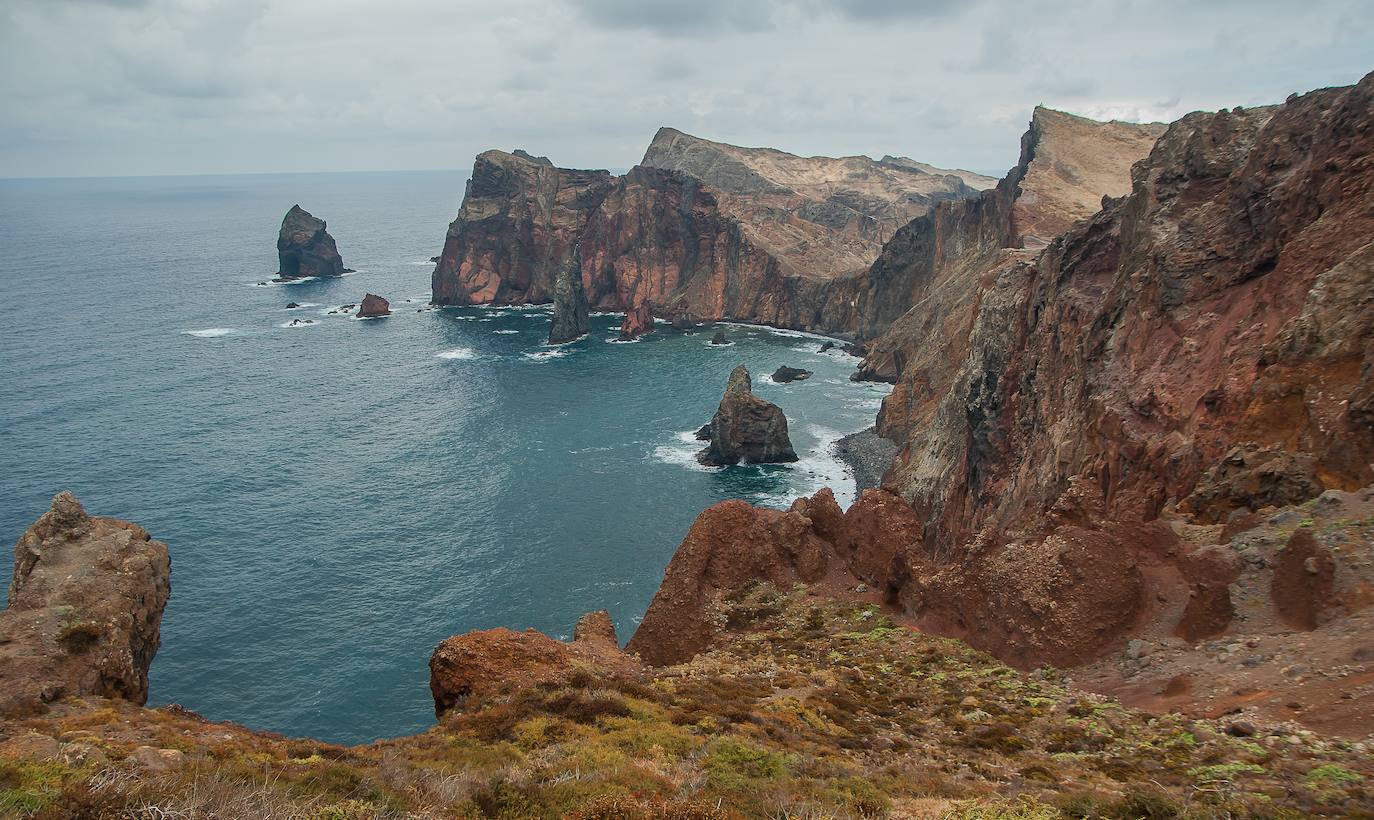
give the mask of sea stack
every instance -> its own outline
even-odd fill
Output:
[[[553,311],[548,342],[552,344],[561,344],[575,340],[590,332],[589,309],[582,281],[580,251],[576,247],[560,270],[554,283]]]
[[[728,339],[724,331],[725,330],[717,329],[710,342],[711,345],[724,346],[731,344]]]
[[[277,244],[279,260],[279,278],[285,280],[313,277],[339,276],[348,271],[343,264],[334,239],[327,233],[325,221],[317,218],[297,205],[293,205],[283,219]]]
[[[807,370],[784,365],[779,367],[772,375],[772,380],[776,383],[789,383],[795,381],[807,380],[813,373]]]
[[[622,325],[619,337],[619,341],[629,341],[637,339],[643,335],[652,331],[654,322],[651,308],[647,302],[643,302],[628,311]]]
[[[389,302],[385,298],[369,293],[364,297],[356,314],[358,318],[372,318],[390,315]]]
[[[29,527],[16,545],[13,576],[8,595],[8,608],[0,613],[0,718],[46,713],[49,703],[68,696],[101,696],[145,704],[148,693],[148,669],[159,646],[161,617],[170,593],[170,563],[166,545],[151,539],[143,528],[124,521],[89,516],[71,493],[63,491],[52,500],[51,508]]]
[[[698,455],[698,460],[704,465],[721,466],[739,463],[785,463],[799,460],[788,438],[786,417],[778,406],[753,395],[751,378],[747,369],[742,364],[732,371],[717,411],[709,424],[709,446]]]

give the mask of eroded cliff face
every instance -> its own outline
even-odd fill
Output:
[[[434,303],[439,305],[540,303],[552,301],[558,272],[572,257],[574,248],[589,218],[611,187],[613,177],[606,171],[584,171],[555,168],[549,160],[522,152],[487,151],[477,157],[459,214],[451,225],[432,279]]]
[[[0,718],[43,712],[63,697],[94,695],[145,703],[148,691],[148,669],[159,646],[162,613],[170,593],[170,567],[167,548],[135,523],[89,516],[69,492],[55,495],[51,508],[26,531],[15,547],[15,564],[6,608],[0,615]]]
[[[814,330],[828,282],[865,271],[895,231],[940,202],[974,197],[979,191],[966,180],[985,180],[967,172],[947,173],[914,163],[880,162],[864,157],[799,157],[770,149],[744,149],[661,129],[638,166],[617,179],[600,172],[569,171],[528,156],[489,152],[478,157],[462,210],[452,226],[433,281],[436,304],[544,302],[550,299],[556,266],[576,240],[581,242],[583,284],[593,310],[629,310],[646,303],[661,318],[689,315],[699,320],[727,318]],[[846,315],[832,332],[851,332]]]
[[[1354,87],[1312,92],[1276,108],[1189,115],[1173,125],[1133,173],[1132,192],[1057,238],[1036,260],[1001,266],[971,328],[966,356],[928,417],[920,417],[886,482],[927,518],[927,540],[953,549],[984,529],[1013,530],[1151,520],[1171,506],[1216,520],[1241,507],[1300,501],[1325,487],[1352,489],[1370,482],[1374,447],[1370,410],[1374,328],[1374,211],[1374,136],[1371,132],[1373,77]],[[1214,491],[1218,483],[1236,486],[1235,447],[1247,448],[1250,472],[1282,460],[1280,491],[1266,496]]]

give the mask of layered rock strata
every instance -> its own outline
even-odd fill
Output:
[[[573,341],[587,334],[590,329],[589,309],[580,272],[580,254],[575,246],[573,251],[560,270],[555,282],[552,314],[549,337],[549,344],[560,344]]]

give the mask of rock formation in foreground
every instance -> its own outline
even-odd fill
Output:
[[[585,615],[577,622],[572,643],[558,641],[532,629],[521,633],[503,628],[470,632],[448,638],[436,648],[430,660],[430,688],[439,717],[470,702],[478,703],[497,694],[517,689],[564,684],[577,672],[615,676],[629,681],[641,673],[639,662],[621,651],[609,614],[602,610]]]
[[[318,219],[297,205],[293,205],[284,217],[280,230],[277,245],[279,260],[279,277],[286,280],[313,277],[339,276],[348,271],[344,266],[333,237],[327,232],[325,221]]]
[[[559,265],[573,245],[580,245],[583,282],[592,310],[623,311],[649,303],[667,320],[685,314],[704,321],[725,317],[789,326],[810,325],[825,282],[866,269],[895,230],[941,201],[971,197],[993,180],[863,157],[803,158],[770,149],[744,149],[661,128],[638,165],[623,176],[555,168],[546,159],[494,151],[478,156],[460,213],[450,228],[432,283],[435,304],[518,304],[550,301]]]
[[[375,294],[367,293],[363,299],[356,314],[358,318],[375,318],[390,315],[391,311],[388,300]]]
[[[70,492],[56,495],[49,510],[27,529],[16,545],[14,570],[6,607],[0,617],[0,718],[47,711],[50,704],[64,697],[92,695],[145,703],[148,692],[148,669],[159,646],[161,617],[170,593],[170,566],[167,548],[136,525],[114,519],[88,516]]]
[[[739,463],[780,463],[797,461],[797,456],[789,440],[785,415],[779,407],[752,394],[751,374],[741,364],[732,371],[718,409],[709,424],[709,445],[697,456],[702,465],[721,466]]]
[[[580,255],[574,246],[573,252],[560,270],[555,283],[552,314],[548,344],[560,344],[576,340],[590,332],[589,310],[580,272]]]
[[[653,331],[654,319],[650,305],[646,303],[642,303],[627,311],[617,338],[621,341],[631,341]]]

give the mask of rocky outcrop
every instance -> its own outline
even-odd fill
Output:
[[[88,516],[72,494],[64,492],[53,498],[51,508],[27,529],[16,545],[13,577],[9,587],[8,606],[0,617],[0,718],[43,712],[51,703],[65,697],[92,695],[145,703],[148,692],[148,670],[160,643],[160,622],[170,591],[170,566],[167,547],[136,525],[114,519]]]
[[[653,331],[654,319],[649,303],[641,303],[627,312],[619,333],[618,340],[623,341],[631,341]]]
[[[710,341],[710,344],[716,346],[727,346],[731,344],[724,330],[717,330],[713,335]]]
[[[344,266],[333,237],[327,232],[325,221],[315,217],[297,205],[293,205],[284,217],[279,233],[277,248],[279,260],[279,277],[286,280],[310,277],[324,277],[339,276],[348,271]]]
[[[438,717],[451,710],[460,709],[470,701],[479,701],[496,694],[566,682],[576,672],[631,679],[640,673],[639,663],[620,650],[609,614],[603,611],[589,613],[578,621],[572,643],[561,642],[533,629],[517,632],[503,628],[470,632],[448,638],[437,647],[430,660],[430,687]]]
[[[1174,124],[1133,172],[1132,192],[1061,235],[1035,259],[994,269],[957,367],[930,381],[932,397],[919,412],[909,410],[906,443],[885,483],[911,501],[927,522],[927,540],[957,550],[981,531],[1149,521],[1186,498],[1181,510],[1217,522],[1243,506],[1290,502],[1328,487],[1349,489],[1370,483],[1374,435],[1367,409],[1374,366],[1374,231],[1371,109],[1374,76],[1352,88],[1319,90],[1271,108],[1191,114]]]
[[[556,168],[546,159],[521,152],[487,151],[477,157],[458,216],[451,224],[432,279],[434,305],[546,303],[553,298],[557,273],[572,255],[591,213],[598,208],[613,183],[607,171],[581,171]]]
[[[548,343],[560,344],[576,340],[590,332],[589,310],[580,271],[580,254],[575,246],[572,253],[562,266],[555,280],[552,315]]]
[[[745,149],[696,138],[671,129],[661,129],[640,164],[621,177],[551,167],[545,160],[489,151],[478,158],[462,209],[452,226],[434,278],[434,302],[441,304],[548,302],[556,265],[573,243],[581,243],[583,283],[592,309],[614,311],[650,304],[667,319],[686,314],[703,321],[726,317],[792,327],[810,326],[828,280],[866,270],[893,231],[938,203],[977,195],[963,176],[916,165],[874,161],[865,157],[803,158],[770,149]]]
[[[783,365],[779,367],[771,376],[772,381],[782,384],[809,379],[813,372],[803,369]]]
[[[369,293],[363,299],[356,314],[358,318],[372,318],[390,315],[389,301],[382,297]]]
[[[698,460],[705,465],[721,466],[739,463],[779,463],[796,461],[797,457],[788,437],[786,418],[781,408],[752,394],[752,380],[747,369],[742,364],[732,371],[720,404],[709,425],[710,433],[709,446],[698,455]]]

